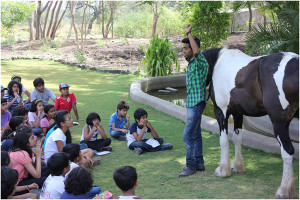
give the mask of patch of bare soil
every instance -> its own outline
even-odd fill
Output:
[[[117,38],[115,39],[105,39],[106,45],[99,48],[95,39],[88,39],[86,43],[86,55],[87,61],[83,64],[97,69],[116,70],[128,70],[132,72],[136,71],[139,64],[144,55],[140,47],[141,46],[146,47],[149,43],[149,39],[136,39],[128,38],[126,43]],[[65,40],[61,47],[55,48],[45,49],[42,41],[26,42],[13,45],[1,45],[1,59],[7,59],[13,56],[26,57],[40,57],[43,59],[52,59],[54,58],[64,60],[68,62],[74,63],[78,62],[73,53],[76,51],[76,41],[71,39],[69,40]],[[237,48],[243,51],[246,43],[244,41],[246,33],[234,33],[226,40],[222,42],[223,45],[232,48]],[[181,50],[183,36],[175,36],[169,38],[177,48],[178,58],[181,68],[184,68],[187,64]]]

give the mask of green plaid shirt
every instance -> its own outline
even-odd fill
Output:
[[[189,60],[189,64],[187,68],[186,84],[187,92],[187,96],[186,107],[192,107],[196,105],[202,101],[206,101],[206,90],[205,92],[208,70],[209,66],[203,54],[200,51],[200,53],[197,57],[195,56],[191,59]]]

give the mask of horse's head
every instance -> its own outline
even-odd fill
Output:
[[[210,49],[203,52],[203,54],[205,57],[209,65],[209,69],[208,73],[207,78],[206,86],[209,85],[212,79],[212,75],[214,70],[214,67],[218,58],[219,54],[219,53],[222,48],[212,48],[214,49]]]

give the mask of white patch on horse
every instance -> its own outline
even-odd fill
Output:
[[[225,130],[222,130],[220,134],[220,138],[221,156],[220,165],[215,171],[215,175],[221,177],[227,177],[231,175],[230,163],[229,156],[229,149],[228,136]]]
[[[286,109],[289,104],[289,103],[286,98],[283,89],[283,84],[284,72],[287,64],[289,60],[290,60],[296,56],[298,55],[293,53],[287,52],[289,53],[282,53],[284,54],[283,58],[280,63],[278,67],[278,69],[274,74],[274,79],[279,92],[279,100],[281,105],[283,109]]]
[[[279,136],[277,136],[277,140],[279,141],[281,150],[281,154],[283,162],[283,171],[282,180],[281,184],[276,193],[275,197],[278,198],[293,198],[294,194],[294,183],[293,166],[293,155],[289,155],[284,149],[281,141]]]
[[[236,49],[230,49],[224,48],[220,51],[218,59],[215,65],[213,76],[212,78],[213,82],[215,96],[215,100],[217,105],[222,111],[225,118],[226,116],[227,109],[230,99],[230,92],[235,86],[235,79],[237,74],[239,70],[246,66],[255,59],[260,57],[251,57],[247,55],[241,51]]]

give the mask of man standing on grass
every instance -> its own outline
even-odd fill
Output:
[[[203,54],[199,51],[200,44],[200,40],[191,34],[192,24],[186,26],[185,30],[188,37],[183,39],[182,42],[184,44],[183,49],[183,54],[186,59],[189,63],[187,69],[186,81],[187,95],[186,108],[187,106],[187,120],[185,129],[183,134],[183,138],[187,153],[186,156],[186,167],[184,167],[182,172],[179,174],[179,178],[189,176],[193,174],[197,171],[205,171],[202,149],[201,121],[202,113],[205,108],[206,104],[206,96],[205,92],[207,75],[209,66]]]

